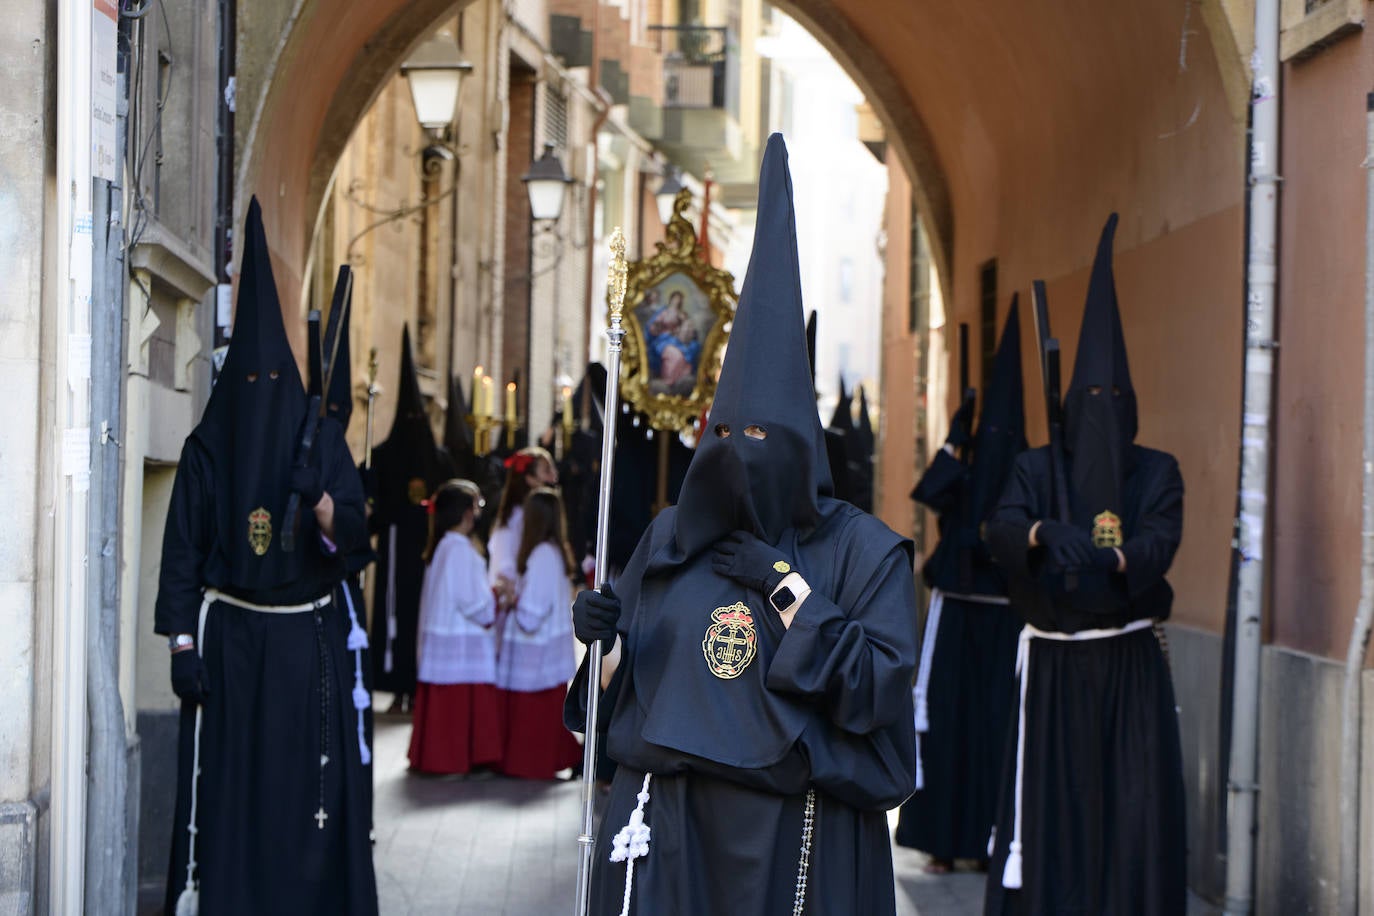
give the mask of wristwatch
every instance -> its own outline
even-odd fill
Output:
[[[174,634],[168,637],[168,645],[169,651],[174,652],[188,648],[193,647],[195,642],[194,637],[190,634]]]
[[[811,592],[811,588],[797,572],[790,571],[783,578],[779,584],[769,595],[769,600],[778,614],[785,614],[796,609]]]

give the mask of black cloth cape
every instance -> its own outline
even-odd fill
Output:
[[[1012,833],[1015,733],[1010,734],[985,904],[987,914],[1054,913],[1125,913],[1168,916],[1186,911],[1185,801],[1178,725],[1170,674],[1154,634],[1146,629],[1115,638],[1078,642],[1032,641],[1027,695],[1023,819],[1023,887],[1018,892],[1002,888],[1003,867]],[[1051,515],[1049,459],[1043,447],[1019,455],[1005,494],[986,531],[993,556],[1009,571],[1013,607],[1039,629],[1065,632],[1121,626],[1131,620],[1168,617],[1173,596],[1164,577],[1181,538],[1183,484],[1175,459],[1166,453],[1132,445],[1124,487],[1123,548],[1129,565],[1127,574],[1081,574],[1074,593],[1065,592],[1062,579],[1044,569],[1044,548],[1026,549],[1030,525]]]
[[[211,459],[197,439],[188,439],[176,474],[163,549],[159,602],[172,631],[195,633],[203,586],[212,586],[258,604],[298,604],[331,592],[335,600],[317,613],[268,615],[217,602],[209,609],[201,651],[207,669],[209,696],[204,706],[201,736],[197,852],[201,916],[253,914],[342,914],[366,916],[379,912],[370,845],[371,767],[361,764],[352,696],[354,660],[346,645],[349,622],[340,587],[346,571],[342,558],[366,543],[362,488],[337,422],[325,419],[312,457],[334,502],[336,555],[325,553],[312,512],[303,512],[297,546],[303,570],[300,580],[274,590],[247,593],[215,579],[221,566],[208,562],[215,534],[215,506],[223,491],[215,481]],[[178,780],[166,909],[171,914],[185,883],[195,705],[182,703]],[[322,733],[330,763],[324,769],[322,799],[320,758]],[[328,816],[322,831],[313,817],[321,803]]]
[[[919,745],[925,785],[903,804],[895,837],[899,845],[920,849],[937,858],[987,859],[987,841],[994,819],[1008,729],[1014,726],[1015,698],[1014,662],[1021,622],[1006,604],[986,604],[957,597],[946,593],[934,645],[927,692],[928,727]],[[941,544],[924,567],[927,582],[941,589],[958,589],[961,578],[957,551],[943,547],[947,540],[977,527],[965,525],[960,517],[971,481],[966,465],[940,450],[917,486],[914,496],[940,513]],[[963,594],[1005,597],[1005,575],[978,542],[967,546],[972,552],[971,587],[960,590]]]
[[[632,912],[640,914],[788,913],[794,896],[806,790],[817,790],[817,825],[809,873],[807,914],[892,914],[895,898],[885,811],[909,795],[914,779],[914,737],[910,688],[915,666],[915,615],[910,543],[848,504],[822,496],[820,525],[808,532],[786,529],[778,546],[814,589],[786,631],[762,596],[713,574],[708,551],[684,557],[673,535],[675,508],[657,516],[616,585],[621,602],[622,659],[603,699],[600,725],[609,755],[619,764],[598,841],[594,866],[591,913],[620,912],[625,866],[608,862],[611,839],[628,818],[646,771],[653,773],[645,819],[653,832],[648,857],[636,863]],[[702,650],[713,607],[733,600],[748,606],[757,636],[757,656],[738,677],[726,680],[711,674]],[[564,720],[574,731],[585,728],[586,663],[571,687]]]

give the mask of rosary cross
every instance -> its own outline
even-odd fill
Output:
[[[317,822],[317,826],[319,830],[323,830],[325,821],[328,817],[322,806],[320,808],[313,817]]]

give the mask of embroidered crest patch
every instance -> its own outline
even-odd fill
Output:
[[[250,512],[248,519],[248,540],[255,555],[262,556],[266,554],[272,538],[271,515],[265,508],[259,507]]]
[[[1110,511],[1104,511],[1093,518],[1092,539],[1094,546],[1098,547],[1119,548],[1123,543],[1121,519]]]
[[[730,606],[718,608],[711,612],[712,623],[708,628],[702,643],[703,652],[709,668],[714,675],[723,679],[732,679],[740,675],[754,659],[757,649],[757,637],[751,613],[743,602],[738,602]]]
[[[414,505],[419,505],[429,496],[426,484],[423,478],[412,478],[408,483],[407,492],[409,501]]]

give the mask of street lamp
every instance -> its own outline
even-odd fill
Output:
[[[663,180],[655,194],[656,201],[662,224],[667,225],[673,217],[675,200],[684,187],[680,179],[680,172],[676,167],[665,164]]]
[[[543,155],[533,163],[521,179],[526,185],[533,220],[555,222],[559,219],[563,206],[566,186],[572,181],[554,151],[554,144],[546,142]]]
[[[473,69],[473,65],[463,57],[447,32],[439,32],[423,43],[401,66],[400,71],[407,79],[418,121],[433,140],[441,140],[453,122],[462,78]]]

